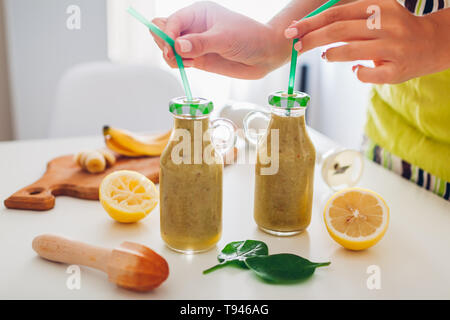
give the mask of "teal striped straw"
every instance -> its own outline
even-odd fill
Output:
[[[295,77],[297,61],[297,52],[294,47],[294,45],[298,42],[298,38],[297,38],[293,40],[293,43],[291,57],[290,72],[288,90],[288,94],[293,94],[294,88]],[[302,20],[316,15],[326,10],[339,2],[341,0],[330,0],[307,15],[300,20]]]
[[[154,24],[146,19],[146,18],[139,13],[133,8],[129,7],[126,11],[132,15],[132,16],[145,25],[155,34],[166,42],[172,47],[181,76],[185,92],[188,101],[192,101],[192,95],[189,83],[186,74],[184,66],[182,59],[178,54],[175,49],[175,44],[174,40],[170,37]]]

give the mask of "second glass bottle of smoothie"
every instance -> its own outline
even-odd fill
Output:
[[[281,236],[287,236],[299,233],[306,229],[310,223],[313,197],[313,192],[315,157],[315,149],[306,131],[305,116],[305,111],[310,98],[307,94],[300,92],[289,94],[280,90],[269,96],[269,103],[271,107],[270,121],[265,135],[259,140],[257,160],[255,171],[254,218],[260,228],[269,233]],[[277,152],[278,154],[278,169],[275,173],[268,170],[273,164]],[[269,164],[267,159],[272,159]]]

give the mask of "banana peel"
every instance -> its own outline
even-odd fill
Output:
[[[142,156],[142,155],[135,153],[130,150],[126,149],[119,145],[109,136],[106,136],[104,137],[106,146],[112,151],[116,152],[115,153],[129,157],[138,157]]]
[[[144,135],[138,135],[129,131],[108,126],[103,126],[103,133],[107,147],[113,151],[122,155],[130,157],[151,156],[160,156],[168,142],[172,132],[172,129],[162,134],[157,134],[142,136]]]

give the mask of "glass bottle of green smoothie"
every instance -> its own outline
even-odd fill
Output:
[[[305,121],[305,111],[310,98],[307,94],[296,91],[292,94],[288,94],[282,90],[269,95],[270,113],[270,118],[268,127],[264,135],[257,141],[257,155],[255,171],[254,218],[259,228],[268,233],[280,236],[287,236],[299,233],[306,229],[310,223],[312,206],[315,159],[315,149],[307,133]],[[254,112],[246,117],[244,125],[248,138],[248,122],[259,116],[269,117],[264,112]]]
[[[170,101],[169,108],[174,117],[174,129],[168,144],[162,154],[160,160],[160,228],[162,238],[171,249],[185,253],[194,253],[208,250],[214,246],[221,237],[222,225],[222,181],[223,159],[222,155],[234,146],[235,136],[235,127],[231,121],[224,119],[217,119],[210,121],[209,116],[213,108],[212,102],[206,99],[196,98],[188,102],[184,96]],[[213,140],[213,133],[218,127],[222,127],[229,131],[229,139],[220,144]]]

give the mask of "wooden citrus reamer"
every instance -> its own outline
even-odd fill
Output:
[[[157,287],[166,280],[169,274],[169,268],[166,260],[148,247],[132,242],[125,242],[113,250],[90,245],[77,241],[71,240],[55,235],[46,234],[35,237],[32,244],[33,249],[42,257],[48,260],[70,264],[82,265],[98,269],[107,273],[110,281],[122,287],[137,291],[148,291]]]

